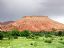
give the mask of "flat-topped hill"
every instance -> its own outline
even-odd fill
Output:
[[[49,31],[52,30],[52,28],[58,29],[57,30],[63,30],[64,29],[64,24],[62,24],[51,19],[48,16],[24,16],[22,19],[20,19],[11,24],[11,25],[7,25],[7,26],[5,26],[5,28],[2,27],[0,27],[1,28],[1,30],[7,30],[7,29],[10,30],[14,28],[20,30],[20,31],[23,31],[23,30],[30,30],[30,31],[43,31],[44,29],[45,31]],[[7,28],[5,29],[5,28]],[[9,28],[11,28],[9,29]]]

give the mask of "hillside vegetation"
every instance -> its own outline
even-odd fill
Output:
[[[13,29],[15,30],[4,32],[5,31],[0,31],[0,48],[64,48],[64,31],[55,31],[55,30],[47,32],[47,31],[34,32],[28,31],[30,30],[25,30],[21,32],[17,30]]]

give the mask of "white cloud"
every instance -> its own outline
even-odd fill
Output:
[[[58,21],[63,22],[63,19],[64,15],[63,17],[64,13],[64,0],[0,0],[0,17],[1,19],[0,20],[4,20],[2,21],[9,20],[14,20],[18,19],[23,16],[26,15],[47,15],[51,17],[56,20],[60,20]],[[54,16],[56,17],[53,17]],[[59,16],[60,16],[60,17],[59,18]],[[5,18],[6,18],[6,19],[5,20]]]
[[[64,16],[53,16],[51,17],[50,15],[50,18],[54,20],[64,24]]]

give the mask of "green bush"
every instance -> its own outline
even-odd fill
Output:
[[[51,39],[47,39],[43,42],[48,43],[52,43],[52,40]]]
[[[4,36],[3,37],[3,32],[0,32],[0,40],[2,40]]]
[[[58,34],[58,36],[62,36],[62,31],[59,31]]]
[[[49,34],[46,34],[45,36],[46,38],[51,37],[53,36]]]
[[[14,39],[18,39],[18,36],[14,36]]]
[[[36,42],[34,42],[34,46],[36,47],[38,43]]]
[[[60,38],[60,40],[63,40],[63,38]]]
[[[31,35],[26,37],[26,38],[31,39],[29,38],[34,39],[35,36],[32,34]]]
[[[58,42],[64,45],[64,41],[60,41]]]
[[[7,35],[7,37],[9,40],[15,38],[12,36],[12,32],[8,32]]]
[[[39,39],[39,36],[35,36],[35,39]]]
[[[25,30],[21,32],[20,35],[20,36],[27,37],[31,36],[31,32],[29,30]]]
[[[46,31],[34,32],[28,31],[30,30],[25,30],[21,32],[15,29],[14,29],[11,31],[7,31],[3,32],[5,31],[0,31],[0,39],[6,38],[10,39],[14,39],[12,38],[17,39],[19,36],[24,37],[34,39],[38,39],[39,37],[40,35],[40,37],[45,36],[46,38],[54,36],[64,36],[64,31],[56,31],[53,27],[53,31],[48,31],[50,32]],[[61,38],[61,40],[62,40],[62,39]]]
[[[33,42],[31,43],[29,44],[36,47],[37,46],[37,42]]]
[[[13,36],[14,40],[15,39],[19,38],[17,37],[20,36],[20,31],[14,29],[14,31],[13,29],[10,33],[10,36]]]
[[[33,43],[30,43],[30,45],[33,45]]]
[[[20,36],[19,31],[20,33],[20,31],[13,29],[15,30],[10,31],[12,32],[12,36]]]

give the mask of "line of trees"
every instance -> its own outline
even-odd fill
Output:
[[[64,36],[64,31],[57,31],[59,32],[51,31],[48,32],[46,31],[34,32],[32,32],[28,30],[21,31],[23,32],[13,29],[15,30],[4,32],[5,31],[0,31],[0,40],[4,39],[2,38],[14,39],[18,39],[16,38],[21,37],[32,38],[32,39],[37,38],[40,36],[51,37],[53,36],[51,35],[60,36]]]

